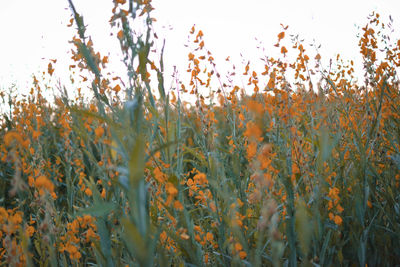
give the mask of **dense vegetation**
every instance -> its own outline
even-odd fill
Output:
[[[191,28],[193,51],[188,55],[190,82],[176,80],[177,88],[165,89],[162,51],[152,52],[157,36],[153,31],[150,0],[114,0],[113,16],[110,21],[120,42],[128,79],[107,75],[108,58],[94,52],[93,41],[87,36],[83,19],[70,1],[72,16],[71,25],[77,26],[77,35],[72,39],[74,65],[87,89],[64,88],[51,99],[45,97],[47,88],[35,76],[29,96],[0,92],[6,106],[1,115],[0,136],[0,266],[75,266],[96,264],[102,266],[264,266],[268,265],[345,266],[393,266],[400,263],[400,103],[398,69],[400,65],[400,41],[393,42],[384,33],[385,26],[376,13],[370,16],[358,44],[364,61],[365,82],[356,82],[352,62],[346,63],[338,57],[332,69],[327,71],[321,67],[321,54],[310,55],[299,40],[285,41],[286,27],[278,36],[277,46],[282,55],[278,60],[264,55],[265,68],[259,72],[249,64],[242,70],[236,70],[247,84],[239,86],[227,79],[218,74],[213,56],[205,47],[202,31]],[[50,61],[46,75],[52,76],[54,69]],[[292,60],[287,56],[288,50],[298,55]],[[134,25],[142,25],[142,32],[133,31]],[[184,101],[189,96],[195,98],[191,105]],[[286,49],[284,42],[293,47]]]

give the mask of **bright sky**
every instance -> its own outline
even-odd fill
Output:
[[[391,15],[394,21],[395,36],[399,37],[400,25],[400,0],[338,0],[334,1],[322,0],[281,0],[277,1],[263,0],[248,0],[244,1],[234,0],[153,0],[154,11],[153,15],[157,20],[156,26],[157,34],[162,38],[166,38],[165,59],[167,76],[171,75],[174,64],[182,72],[186,70],[188,49],[184,47],[191,25],[196,24],[196,30],[202,29],[206,46],[212,52],[218,63],[230,55],[234,63],[241,63],[240,52],[247,59],[257,61],[262,55],[256,48],[258,43],[255,38],[262,42],[267,49],[265,53],[273,55],[276,51],[273,46],[281,29],[280,23],[289,26],[289,33],[298,34],[309,43],[315,42],[322,45],[320,52],[326,62],[338,52],[346,59],[357,59],[358,53],[357,25],[364,27],[367,21],[366,17],[373,11],[380,13],[384,21],[389,22],[388,16]],[[31,74],[45,70],[49,59],[58,59],[55,75],[64,80],[68,80],[68,66],[70,55],[66,53],[72,47],[68,42],[74,33],[72,28],[67,28],[70,13],[67,0],[36,0],[21,0],[17,1],[0,1],[0,31],[2,38],[0,49],[0,89],[4,90],[15,82],[22,93],[31,83]],[[103,55],[118,53],[119,47],[115,37],[111,37],[108,22],[111,15],[112,0],[75,0],[74,3],[88,25],[88,34],[92,35],[95,46]],[[118,59],[110,57],[113,65],[118,72]]]

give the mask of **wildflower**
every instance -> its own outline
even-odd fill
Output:
[[[71,260],[79,260],[81,258],[81,254],[78,250],[78,248],[70,243],[68,243],[65,247],[65,249],[70,255]]]
[[[213,234],[209,232],[207,232],[206,237],[207,241],[211,242],[214,238]]]
[[[180,201],[176,200],[174,203],[174,208],[181,211],[182,209],[183,211],[183,206]]]
[[[14,140],[18,142],[16,143],[23,144],[24,142],[22,137],[19,133],[13,131],[7,132],[4,136],[4,144],[9,147]]]
[[[87,188],[85,190],[85,194],[88,196],[92,196],[92,192],[91,189]]]
[[[38,139],[38,138],[42,133],[39,131],[33,131],[32,134],[32,138],[34,139]]]
[[[112,90],[116,92],[117,94],[121,89],[120,85],[117,84]]]
[[[169,195],[171,195],[175,196],[178,192],[178,191],[172,183],[167,183],[166,186],[166,190]]]
[[[244,248],[242,246],[238,241],[237,244],[236,242],[234,246],[236,251],[240,251]]]
[[[285,55],[286,55],[286,54],[288,51],[285,46],[282,46],[281,49],[281,53]]]
[[[340,225],[342,224],[342,219],[339,215],[335,215],[334,220],[335,224]]]
[[[13,224],[15,225],[19,225],[22,221],[22,219],[21,212],[16,212],[14,215],[9,217],[9,221]]]
[[[165,186],[166,191],[168,195],[168,197],[166,201],[166,205],[169,205],[175,196],[177,195],[178,191],[173,184],[168,182]]]
[[[209,203],[209,208],[210,206],[211,211],[216,212],[217,209],[216,208],[215,202],[213,201]]]
[[[261,138],[262,132],[258,125],[251,121],[250,120],[247,124],[247,127],[245,132],[243,135],[249,138],[254,138],[260,141],[262,140],[262,136]]]
[[[164,183],[167,179],[166,175],[163,173],[160,167],[156,167],[153,172],[154,172],[154,178],[160,183]]]
[[[162,233],[161,231],[160,237],[161,243],[164,243],[166,241],[167,237],[167,234],[164,230]]]
[[[193,177],[193,178],[196,183],[200,185],[201,184],[207,184],[208,182],[207,177],[206,179],[206,174],[200,172]]]
[[[248,103],[249,110],[256,114],[261,115],[263,114],[264,109],[262,104],[256,101],[252,100]]]
[[[239,256],[241,259],[245,259],[247,257],[247,253],[244,251],[240,251],[239,254]]]
[[[51,193],[54,192],[54,185],[46,176],[40,175],[35,181],[35,185],[39,190],[39,194],[42,195],[44,194],[44,189]]]
[[[87,243],[90,242],[91,239],[97,239],[98,237],[95,232],[94,232],[92,228],[89,228],[86,233],[86,241]]]
[[[25,230],[25,232],[28,237],[32,237],[35,231],[35,228],[32,226],[27,226]]]
[[[54,68],[53,68],[51,63],[49,63],[48,66],[48,72],[50,75],[51,77],[54,71]]]
[[[247,155],[248,159],[252,159],[256,154],[257,150],[257,143],[255,142],[251,142],[246,148]]]
[[[336,208],[339,213],[341,213],[345,210],[344,209],[339,203]]]
[[[194,54],[190,53],[189,54],[188,56],[190,61],[194,60]]]
[[[95,135],[100,138],[101,137],[103,136],[104,132],[104,128],[100,126],[98,126],[95,130]]]
[[[124,35],[123,31],[121,30],[120,30],[117,35],[117,36],[121,41],[123,39]]]

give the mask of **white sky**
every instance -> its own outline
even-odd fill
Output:
[[[358,55],[357,25],[364,27],[367,21],[366,17],[373,11],[380,13],[384,21],[389,22],[388,16],[391,15],[394,21],[395,36],[399,37],[400,25],[400,0],[302,0],[282,0],[278,1],[262,0],[248,0],[244,1],[234,0],[153,0],[154,11],[153,15],[157,20],[156,27],[158,36],[166,38],[165,59],[167,75],[169,77],[175,64],[182,73],[186,71],[188,49],[184,47],[191,26],[196,23],[196,29],[204,31],[206,47],[212,52],[218,63],[224,64],[223,60],[229,55],[238,66],[241,61],[240,52],[247,59],[255,61],[263,55],[256,48],[255,37],[262,41],[268,54],[273,54],[277,51],[273,46],[281,29],[280,23],[290,26],[288,33],[298,34],[310,44],[315,38],[317,44],[322,44],[320,52],[325,62],[339,52],[346,59],[357,59]],[[0,91],[8,88],[11,83],[16,83],[21,92],[27,92],[31,83],[31,74],[46,70],[49,59],[58,59],[55,74],[63,80],[68,80],[68,66],[70,55],[66,53],[72,47],[68,42],[74,33],[74,29],[66,27],[70,16],[67,0],[26,0],[12,1],[0,0],[0,32],[2,39],[0,46]],[[74,3],[88,25],[88,34],[92,35],[95,46],[103,55],[117,53],[119,47],[115,37],[109,37],[110,29],[108,23],[112,6],[111,0],[75,0]],[[118,59],[110,57],[111,61],[116,71],[121,71],[118,67]]]

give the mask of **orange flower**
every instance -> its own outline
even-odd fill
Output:
[[[216,210],[216,206],[214,200],[213,202],[210,202],[209,205],[210,209],[214,212],[216,212],[217,208]]]
[[[32,226],[27,226],[25,230],[25,232],[28,237],[32,237],[35,231],[35,228]]]
[[[341,225],[343,220],[342,219],[339,215],[335,215],[334,220],[335,224],[340,225]]]
[[[168,182],[167,184],[166,182],[165,188],[168,195],[168,197],[166,201],[166,205],[169,205],[174,197],[178,194],[178,191],[173,184]]]
[[[120,30],[117,35],[117,37],[121,40],[123,38],[124,34],[122,30]]]
[[[194,54],[190,53],[188,55],[189,60],[192,61],[194,58]]]
[[[9,217],[9,221],[13,223],[14,225],[18,225],[22,223],[22,217],[21,212],[16,212],[14,215]]]
[[[344,209],[339,203],[336,208],[339,213],[341,213],[345,210]]]
[[[250,120],[247,124],[246,130],[243,135],[249,138],[254,138],[260,141],[262,140],[262,136],[261,138],[262,132],[258,125],[251,121]]]
[[[160,183],[164,183],[167,179],[166,175],[163,173],[160,167],[156,167],[154,170],[154,178]]]
[[[250,102],[249,100],[248,106],[250,111],[255,113],[259,115],[262,115],[264,111],[263,105],[260,103],[256,101],[252,100]]]
[[[199,172],[200,173],[196,174],[193,178],[196,183],[200,185],[204,184],[208,184],[208,180],[207,179],[206,174]]]
[[[88,196],[92,196],[92,192],[91,189],[87,188],[85,190],[85,194]]]
[[[278,34],[278,37],[279,41],[283,39],[285,36],[285,32],[282,32]]]
[[[48,66],[48,72],[50,75],[51,77],[54,71],[54,68],[53,68],[51,63],[49,63]]]
[[[29,176],[28,179],[28,183],[30,187],[33,187],[34,183],[34,178],[31,176]]]
[[[285,55],[288,51],[285,46],[282,46],[281,49],[281,53]]]
[[[42,133],[39,131],[35,131],[35,129],[32,133],[32,137],[33,139],[37,139]]]
[[[236,251],[240,251],[244,248],[242,246],[238,241],[237,244],[236,242],[234,246]]]
[[[4,136],[4,142],[6,146],[10,146],[11,144],[14,140],[18,142],[16,143],[23,144],[24,142],[22,136],[18,133],[14,131],[9,131],[11,132],[7,132]]]
[[[248,159],[251,159],[256,155],[257,151],[257,144],[256,142],[252,142],[249,144],[248,145],[246,149]]]
[[[100,126],[98,126],[95,130],[95,135],[100,138],[101,137],[103,136],[104,132],[104,128]]]
[[[177,210],[182,211],[183,210],[183,206],[180,201],[176,200],[174,203],[174,208]]]
[[[239,256],[241,259],[245,259],[247,257],[247,253],[244,251],[240,251],[239,254]]]
[[[213,234],[209,232],[207,232],[206,237],[207,241],[211,242],[214,238]]]
[[[78,250],[78,248],[70,243],[68,243],[65,248],[69,253],[70,254],[70,258],[73,260],[79,260],[81,258],[81,254]]]
[[[175,195],[179,192],[178,191],[172,183],[167,183],[166,186],[166,190],[169,195]]]
[[[44,194],[44,191],[42,190],[46,189],[47,191],[51,193],[54,192],[54,184],[45,176],[42,175],[38,177],[35,182],[35,186],[39,189],[39,194],[42,195]]]
[[[97,239],[100,237],[90,228],[89,228],[86,233],[86,242],[90,242],[91,239]]]
[[[121,87],[117,84],[113,89],[113,92],[114,90],[117,94],[121,89]]]

